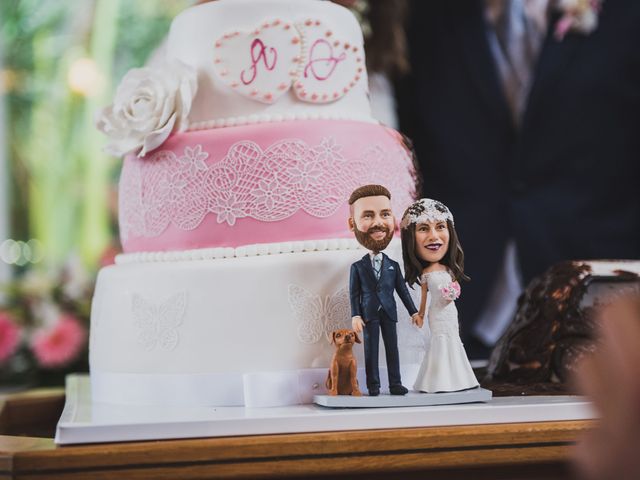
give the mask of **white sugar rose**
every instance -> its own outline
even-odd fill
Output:
[[[105,150],[109,153],[118,156],[134,151],[141,157],[158,147],[175,131],[184,131],[187,127],[188,122],[187,118],[197,89],[197,74],[195,69],[176,60],[172,60],[160,66],[132,69],[125,75],[117,89],[113,104],[99,112],[96,121],[96,127],[110,138]]]

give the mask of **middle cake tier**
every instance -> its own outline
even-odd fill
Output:
[[[121,239],[125,253],[142,252],[177,251],[215,247],[235,247],[252,244],[321,239],[350,238],[352,234],[347,227],[349,212],[347,200],[351,192],[360,185],[375,183],[384,185],[391,191],[394,213],[399,216],[415,196],[415,171],[412,158],[399,133],[384,126],[363,122],[342,120],[288,120],[280,118],[270,122],[174,134],[157,150],[142,158],[132,155],[126,156],[121,176],[119,203]]]
[[[354,242],[345,249],[260,255],[248,257],[207,260],[127,263],[103,268],[99,274],[92,309],[90,345],[91,378],[95,402],[132,404],[247,405],[247,375],[261,384],[252,403],[264,404],[264,397],[278,389],[284,377],[294,376],[295,397],[310,400],[314,394],[324,393],[324,382],[334,348],[330,343],[332,330],[352,327],[348,284],[351,264],[369,253]],[[398,317],[398,341],[402,368],[416,370],[425,349],[425,332],[413,325],[401,302],[397,299]],[[401,259],[400,241],[396,240],[385,252],[394,259]],[[364,367],[362,346],[357,344],[354,350],[360,366]],[[402,375],[409,386],[413,380],[408,372]],[[381,345],[380,364],[385,366],[384,351]],[[419,290],[415,288],[412,293],[416,302]],[[309,378],[299,384],[297,378]]]

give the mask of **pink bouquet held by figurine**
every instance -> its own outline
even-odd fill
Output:
[[[461,291],[460,285],[457,281],[453,281],[447,284],[441,284],[438,288],[442,295],[444,299],[448,300],[453,301],[459,298]]]

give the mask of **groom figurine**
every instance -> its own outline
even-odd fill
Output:
[[[358,242],[370,251],[360,260],[351,265],[350,278],[350,299],[353,329],[358,333],[363,332],[367,390],[370,396],[378,396],[380,392],[380,383],[378,361],[380,331],[382,334],[386,356],[390,390],[391,395],[404,395],[409,392],[401,383],[396,327],[397,319],[394,291],[396,291],[415,322],[418,312],[410,296],[398,263],[391,259],[382,252],[388,245],[393,237],[395,226],[395,219],[391,210],[390,193],[383,185],[365,185],[354,190],[349,199],[350,210],[349,227],[353,231]]]

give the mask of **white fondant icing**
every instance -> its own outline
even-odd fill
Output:
[[[325,334],[335,327],[347,326],[350,322],[350,313],[346,297],[350,265],[363,256],[363,250],[336,250],[220,259],[213,261],[124,264],[104,268],[99,274],[96,290],[99,301],[94,304],[93,318],[102,320],[92,323],[90,360],[92,371],[115,378],[123,376],[210,375],[226,375],[253,372],[278,372],[328,366],[333,350]],[[145,351],[138,342],[139,328],[132,304],[134,298],[142,298],[153,307],[156,318],[182,319],[179,329],[179,348],[172,349],[155,348]],[[416,335],[423,335],[412,324],[402,304],[398,303],[401,364],[416,363],[416,346],[403,343],[408,339],[415,343]],[[182,292],[188,301],[184,308],[160,307]],[[385,251],[393,258],[400,259],[400,248],[397,241]],[[355,349],[360,366],[364,366],[362,347],[358,344]],[[122,403],[132,403],[125,390],[119,393]],[[289,290],[292,284],[299,293],[292,297]],[[386,364],[381,350],[381,365]],[[309,342],[303,344],[300,335]],[[174,311],[168,316],[164,311]]]
[[[299,33],[296,29],[284,29],[282,23],[275,24],[270,20],[259,27],[225,34],[215,42],[214,47],[215,54],[214,71],[220,76],[222,81],[239,94],[252,100],[269,104],[275,103],[279,98],[287,92],[291,79],[289,73],[292,64],[291,59],[301,55],[301,45]],[[287,89],[279,88],[282,84],[287,85]]]
[[[198,70],[199,86],[189,117],[190,128],[202,129],[238,125],[238,117],[247,117],[247,123],[274,121],[275,115],[298,120],[311,112],[318,118],[334,119],[343,116],[350,119],[372,121],[367,92],[366,72],[357,72],[357,65],[362,65],[363,38],[358,22],[349,10],[333,3],[317,0],[269,0],[258,2],[250,0],[220,0],[189,8],[176,17],[172,24],[167,47],[167,57],[177,59]],[[271,32],[279,31],[297,33],[301,40],[296,49],[305,48],[298,27],[317,37],[327,29],[332,30],[331,41],[340,41],[340,49],[347,43],[351,48],[340,68],[335,67],[336,82],[341,85],[340,98],[323,98],[323,94],[333,93],[336,88],[325,88],[317,85],[317,81],[307,87],[310,91],[308,100],[301,101],[292,88],[279,89],[280,83],[291,84],[308,63],[302,54],[292,55],[294,44],[278,40]],[[259,59],[256,64],[258,87],[251,90],[245,89],[241,82],[232,88],[234,75],[252,65],[251,44],[242,45],[241,37],[253,40],[264,37],[263,44],[268,48],[278,48],[280,59],[289,55],[290,67],[280,70],[277,64],[272,71],[265,68],[265,55],[259,56],[260,48],[255,46],[254,57]],[[244,56],[238,55],[232,60],[221,55],[216,51],[229,52],[231,48],[245,52]],[[254,32],[260,28],[260,35],[243,37],[243,32]],[[270,81],[265,72],[277,74],[278,81]],[[315,53],[319,58],[326,55],[316,47]],[[353,73],[343,75],[341,70],[354,69]],[[289,30],[278,30],[286,23],[290,24]],[[300,56],[299,63],[291,62],[294,56]],[[273,27],[274,20],[283,21],[281,25]],[[312,26],[303,24],[312,18]],[[223,36],[241,32],[227,39]],[[270,26],[265,29],[264,22],[270,22]],[[318,72],[323,64],[316,63]],[[225,67],[228,73],[220,75]],[[317,99],[310,98],[315,92]],[[253,122],[251,115],[257,116]],[[215,46],[220,41],[221,47]]]
[[[199,374],[143,374],[107,373],[95,370],[91,375],[92,400],[99,399],[99,403],[193,407],[201,406],[244,406],[250,408],[261,408],[312,403],[314,395],[323,394],[327,371],[325,367],[319,368],[266,372]],[[407,385],[413,384],[419,364],[402,364],[401,369],[402,377]],[[386,367],[380,366],[381,389],[385,392],[388,388]],[[365,384],[365,372],[362,366],[357,373],[359,384]]]
[[[289,304],[299,321],[298,326],[298,339],[305,344],[315,344],[323,338],[330,342],[332,331],[339,329],[351,329],[351,320],[349,296],[349,290],[345,287],[341,288],[331,295],[322,297],[298,285],[289,285],[288,291],[289,295]]]
[[[160,303],[154,303],[135,293],[132,298],[131,309],[134,320],[134,325],[139,329],[138,342],[144,350],[149,351],[153,350],[157,347],[166,350],[174,350],[177,346],[180,338],[178,328],[182,323],[187,306],[187,297],[185,292],[180,292]]]
[[[363,76],[364,69],[358,65],[358,58],[362,59],[362,47],[350,44],[348,40],[337,39],[333,33],[327,37],[330,26],[325,24],[322,20],[307,19],[296,24],[300,32],[303,44],[302,49],[302,60],[298,65],[297,73],[294,82],[294,92],[300,100],[317,104],[334,102],[341,98],[353,88]],[[311,112],[312,116],[319,112]]]

